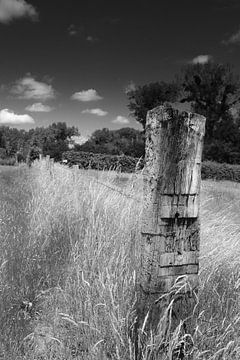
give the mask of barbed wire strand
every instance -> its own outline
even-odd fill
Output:
[[[90,179],[96,183],[97,183],[111,190],[112,191],[117,193],[125,197],[135,201],[139,203],[142,203],[142,201],[135,197],[127,193],[113,187],[108,184],[105,183],[100,181],[92,176],[90,176],[86,174],[84,174],[84,176]],[[74,174],[74,172],[70,169],[65,169],[67,170]]]

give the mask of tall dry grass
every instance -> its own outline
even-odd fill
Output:
[[[5,185],[6,190],[1,196],[0,215],[5,225],[1,229],[0,262],[0,289],[1,293],[0,316],[0,336],[2,359],[109,359],[134,360],[134,347],[129,335],[129,329],[134,319],[133,309],[135,298],[134,290],[139,253],[138,240],[140,236],[142,200],[141,175],[127,176],[111,172],[75,171],[56,164],[51,174],[43,161],[35,163],[32,169],[19,171],[11,186]],[[240,226],[238,218],[240,207],[240,185],[232,183],[218,183],[207,181],[202,186],[201,216],[202,220],[200,274],[200,283],[197,324],[187,359],[240,359],[239,328],[240,314],[239,291],[239,260],[240,247],[239,242]],[[185,338],[180,325],[168,339],[168,352],[160,355],[163,328],[156,337],[145,338],[142,347],[143,359],[171,359],[173,351]],[[10,203],[15,205],[14,211],[8,208]],[[5,221],[7,216],[11,217],[10,222]]]

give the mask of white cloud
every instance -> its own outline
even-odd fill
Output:
[[[83,90],[79,92],[74,93],[71,97],[72,100],[76,100],[84,102],[93,101],[95,101],[103,99],[100,95],[98,95],[97,91],[94,89],[89,89],[87,90]]]
[[[15,114],[13,111],[6,109],[2,109],[0,112],[0,124],[5,124],[16,125],[20,124],[33,123],[35,122],[33,118],[30,116],[26,114],[22,115]]]
[[[36,20],[38,15],[36,10],[32,5],[28,3],[24,0],[0,0],[0,22],[3,23],[7,24],[8,23],[14,19],[18,18],[27,17],[31,19],[32,20]]]
[[[132,91],[135,91],[136,89],[136,84],[132,81],[126,86],[125,90],[125,94],[127,94]]]
[[[78,144],[81,145],[88,141],[90,139],[88,138],[90,137],[81,135],[79,136],[72,136],[71,139],[72,140],[74,144]]]
[[[78,34],[78,30],[76,28],[74,24],[71,24],[68,28],[68,34],[71,36],[76,36]]]
[[[191,63],[194,64],[205,64],[211,61],[214,58],[210,55],[200,55],[192,59]]]
[[[236,33],[232,34],[228,40],[224,40],[222,43],[225,45],[232,44],[240,44],[240,28]]]
[[[128,124],[129,122],[128,118],[127,118],[123,116],[120,115],[118,116],[111,122],[115,123],[124,124]]]
[[[54,108],[50,106],[42,104],[43,103],[35,103],[26,107],[26,110],[30,112],[51,112]]]
[[[84,114],[86,113],[95,115],[100,116],[105,116],[109,113],[108,112],[98,108],[94,108],[96,109],[87,109],[82,111],[83,115]]]
[[[98,38],[94,37],[89,35],[89,36],[86,37],[86,41],[90,42],[91,43],[97,42],[98,40]]]
[[[44,101],[55,98],[55,92],[52,86],[52,85],[42,82],[37,81],[30,75],[18,80],[14,85],[11,90],[11,93],[15,95],[20,99],[29,99],[40,100]]]

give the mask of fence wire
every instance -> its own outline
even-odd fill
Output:
[[[97,179],[92,176],[90,176],[86,174],[84,174],[84,177],[86,177],[94,182],[103,186],[106,188],[123,196],[130,199],[142,204],[142,201],[139,199],[135,197],[130,194],[120,190],[115,187],[114,187],[109,184],[103,182]],[[79,173],[78,170],[80,169],[77,169],[77,173],[75,169],[73,169],[73,171],[70,169],[66,169],[65,167],[65,170],[70,171],[73,175],[74,176],[79,176],[80,171]],[[49,169],[50,171],[51,173],[51,169]]]

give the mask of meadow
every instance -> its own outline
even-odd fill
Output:
[[[62,165],[55,164],[54,171],[50,172],[44,160],[35,162],[30,169],[23,166],[10,168],[0,166],[0,359],[14,360],[33,359],[134,360],[134,348],[129,332],[134,322],[134,311],[136,276],[139,258],[138,240],[140,236],[142,201],[142,173],[129,175],[112,172],[82,171],[70,170]],[[196,328],[192,338],[192,345],[186,358],[200,360],[240,360],[240,354],[240,204],[240,184],[232,182],[219,182],[206,180],[201,183],[201,231],[200,286],[198,296]],[[142,359],[173,359],[173,350],[184,338],[180,325],[175,332],[168,337],[168,351],[160,356],[164,329],[160,329],[156,337],[143,338]]]

